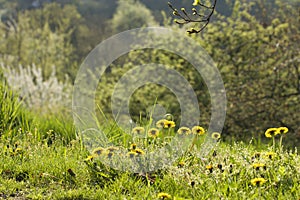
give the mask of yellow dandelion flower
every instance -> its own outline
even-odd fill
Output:
[[[277,131],[277,128],[270,128],[266,130],[265,135],[267,138],[271,138],[276,135]]]
[[[162,192],[158,194],[157,197],[161,199],[170,199],[173,197],[171,195],[167,193]]]
[[[256,152],[255,154],[254,152],[253,158],[260,158],[261,154],[260,152]]]
[[[280,134],[286,134],[288,132],[288,128],[286,127],[279,127],[279,129],[278,127],[275,135]]]
[[[207,164],[206,169],[210,171],[211,174],[213,170],[213,166],[212,165],[208,165]]]
[[[144,127],[135,127],[134,129],[133,127],[132,133],[135,134],[140,135],[138,134],[143,134],[145,131]]]
[[[272,159],[276,156],[276,153],[272,152],[267,152],[265,155],[267,158]]]
[[[97,156],[102,155],[104,153],[105,153],[106,150],[104,148],[100,147],[95,149],[94,149],[92,153],[93,154]]]
[[[95,156],[90,155],[84,160],[87,161],[93,161],[94,157]]]
[[[260,167],[261,169],[261,167],[265,169],[266,169],[266,168],[265,164],[261,163],[253,163],[252,166],[254,169],[259,170]]]
[[[164,127],[165,128],[174,128],[175,126],[175,122],[173,121],[165,120]]]
[[[217,132],[213,132],[211,136],[213,139],[217,140],[221,138],[221,134]]]
[[[144,155],[145,153],[142,149],[136,148],[133,152],[137,153],[139,155]]]
[[[251,180],[251,184],[254,186],[260,186],[266,182],[267,181],[263,178],[255,178]]]
[[[19,147],[18,147],[14,150],[14,154],[16,154],[14,155],[21,154],[23,153],[23,149]]]
[[[22,150],[22,148],[18,147],[15,149],[15,152],[21,152]]]
[[[165,124],[166,123],[164,122],[168,120],[162,119],[156,122],[156,127],[160,129],[164,128]]]
[[[207,164],[206,169],[212,169],[214,167],[212,165],[208,165]]]
[[[155,128],[151,128],[150,130],[149,128],[148,135],[148,136],[154,138],[158,137],[159,133],[159,130]]]
[[[131,151],[127,153],[127,155],[128,157],[133,158],[139,154],[133,151]]]
[[[130,149],[133,150],[135,150],[137,146],[135,143],[134,143],[130,145]]]
[[[201,135],[205,134],[205,131],[203,127],[199,126],[194,126],[192,129],[192,133],[196,135]]]
[[[179,167],[182,167],[186,164],[185,163],[184,161],[180,161],[178,164]]]
[[[178,129],[177,133],[180,135],[184,134],[187,135],[191,134],[191,130],[187,127],[182,127]]]

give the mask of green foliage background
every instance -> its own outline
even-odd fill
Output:
[[[193,36],[208,52],[213,58],[222,74],[226,89],[228,101],[227,117],[224,132],[228,140],[259,138],[268,127],[287,126],[294,134],[290,144],[297,146],[300,138],[299,131],[300,118],[299,113],[299,38],[299,16],[297,19],[297,10],[289,5],[277,2],[271,8],[261,2],[257,1],[249,4],[244,4],[240,2],[235,3],[229,18],[218,13],[205,33]],[[182,74],[192,85],[197,95],[201,112],[200,124],[207,127],[210,116],[210,97],[202,79],[189,63],[178,56],[157,50],[134,51],[125,58],[116,61],[99,85],[98,93],[100,105],[104,105],[105,112],[110,113],[108,103],[115,85],[122,75],[135,65],[141,65],[147,63],[157,63],[169,66]],[[175,119],[179,119],[180,110],[175,96],[170,94],[167,88],[152,85],[148,85],[136,91],[131,100],[131,110],[137,121],[140,115],[147,117],[146,110],[156,102],[163,105],[171,113],[175,114]],[[261,16],[257,9],[262,7],[269,10],[271,16]],[[197,57],[197,52],[191,52],[187,46],[185,51]],[[184,45],[184,41],[179,40],[177,45]]]
[[[191,36],[203,46],[216,63],[222,75],[226,89],[228,101],[228,109],[224,132],[228,139],[244,139],[253,137],[259,138],[265,129],[269,127],[287,126],[294,135],[289,144],[294,145],[299,144],[300,134],[299,97],[300,93],[299,44],[300,37],[299,0],[284,2],[274,0],[270,1],[244,1],[222,1],[218,5],[216,14],[206,30],[200,34]],[[34,6],[33,1],[2,1],[0,3],[1,8],[0,49],[0,63],[17,67],[20,64],[25,66],[35,64],[43,69],[43,76],[48,77],[51,72],[51,67],[55,66],[59,79],[63,80],[66,74],[71,78],[71,84],[75,79],[78,67],[88,53],[101,41],[119,31],[139,26],[145,26],[153,24],[160,24],[175,29],[187,29],[190,25],[180,27],[172,23],[172,17],[167,6],[167,2],[161,1],[154,3],[143,1],[119,1],[80,1],[40,1],[39,6]],[[200,124],[207,127],[210,117],[210,98],[203,80],[188,62],[176,55],[157,50],[134,51],[115,61],[100,82],[97,94],[97,102],[104,113],[110,113],[110,98],[115,84],[123,74],[134,66],[151,62],[165,65],[181,73],[192,85],[197,95],[201,112]],[[151,84],[137,90],[131,98],[130,109],[133,117],[137,122],[141,116],[148,118],[147,109],[156,102],[162,105],[180,121],[180,108],[175,96],[166,88]],[[188,10],[191,1],[182,1],[181,3],[173,2],[176,7],[185,6]],[[197,57],[197,52],[191,52],[188,47],[185,47],[187,53]],[[178,38],[178,45],[184,45],[184,41]],[[153,9],[152,13],[149,8]]]
[[[252,133],[261,134],[268,127],[288,126],[294,133],[294,138],[295,146],[299,141],[299,130],[300,118],[299,107],[300,103],[299,88],[299,59],[300,25],[299,21],[300,17],[297,9],[289,5],[276,1],[276,6],[269,10],[270,15],[262,17],[250,15],[251,12],[255,12],[257,7],[264,7],[263,3],[259,1],[248,4],[243,4],[236,2],[234,6],[232,16],[227,18],[217,14],[218,20],[212,24],[205,34],[200,38],[196,37],[217,63],[219,69],[223,75],[228,99],[228,104],[227,119],[225,131],[241,138]]]

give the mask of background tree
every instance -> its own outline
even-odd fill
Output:
[[[118,33],[123,31],[141,27],[144,26],[152,26],[156,24],[156,23],[153,16],[152,15],[150,10],[148,9],[142,4],[137,0],[132,0],[124,1],[120,0],[119,2],[118,0],[118,6],[114,15],[111,21],[111,26],[112,30],[114,33]]]
[[[243,138],[248,137],[250,132],[255,135],[263,133],[266,128],[270,127],[287,126],[294,134],[294,145],[299,139],[299,133],[300,115],[299,111],[300,99],[299,52],[300,32],[299,34],[300,26],[297,16],[297,9],[285,3],[276,2],[276,11],[268,10],[274,15],[272,20],[269,24],[267,20],[250,14],[254,9],[263,5],[258,1],[249,5],[236,2],[233,11],[232,16],[228,18],[218,15],[218,20],[211,24],[207,32],[199,37],[195,37],[208,51],[217,63],[219,68],[223,75],[228,99],[228,104],[227,119],[225,129],[225,133],[232,137]]]
[[[66,5],[62,7],[58,4],[46,4],[42,9],[27,10],[23,12],[19,12],[16,19],[11,18],[2,25],[2,43],[1,62],[14,66],[36,64],[43,69],[43,75],[46,77],[50,75],[53,65],[60,72],[59,77],[63,79],[66,74],[74,78],[75,67],[76,69],[78,59],[76,56],[74,47],[77,42],[78,36],[80,30],[79,28],[81,17],[75,6],[70,5]]]
[[[213,58],[222,74],[226,89],[228,101],[228,109],[224,132],[228,139],[232,138],[246,140],[253,136],[257,138],[269,127],[287,126],[294,136],[290,143],[297,146],[299,139],[299,130],[300,118],[298,108],[300,104],[299,91],[299,44],[299,32],[298,13],[298,9],[286,3],[277,2],[272,9],[276,9],[274,16],[270,23],[264,23],[265,19],[253,14],[257,7],[262,6],[260,0],[250,4],[236,1],[229,17],[219,14],[215,15],[216,20],[212,21],[207,29],[201,34],[194,35],[195,39],[204,47]],[[105,108],[105,113],[109,113],[110,95],[116,83],[124,73],[134,66],[147,63],[158,63],[169,66],[182,74],[192,85],[198,97],[201,114],[200,124],[207,126],[210,118],[210,98],[202,79],[192,68],[190,64],[181,58],[162,51],[152,51],[136,51],[127,55],[126,62],[116,61],[99,84],[99,101]],[[153,105],[156,100],[178,119],[180,111],[175,97],[165,88],[149,84],[135,92],[131,100],[131,113],[138,120],[140,115],[147,116],[146,110]],[[197,52],[192,52],[186,47],[186,53],[197,56]],[[184,45],[184,41],[178,39],[178,45]]]

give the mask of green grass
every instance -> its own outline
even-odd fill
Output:
[[[7,146],[3,140],[1,144],[0,185],[0,197],[35,199],[149,199],[156,199],[159,192],[166,192],[176,198],[191,199],[272,199],[276,197],[280,199],[298,199],[300,195],[300,179],[299,168],[300,159],[297,154],[290,152],[278,153],[272,160],[264,154],[269,151],[260,151],[260,156],[253,154],[257,153],[254,149],[244,144],[236,144],[232,146],[220,143],[210,155],[203,159],[196,158],[191,155],[186,157],[192,158],[181,164],[177,163],[162,170],[148,174],[136,174],[114,170],[102,165],[99,160],[89,161],[85,160],[89,154],[82,146],[80,140],[73,140],[66,146],[60,141],[56,141],[49,146],[46,141],[32,143],[31,136],[26,139],[18,141],[15,146]],[[263,177],[268,181],[261,186],[252,186],[251,180],[258,177]],[[262,163],[266,166],[256,169],[251,165],[255,163]],[[212,165],[212,171],[206,168]]]
[[[86,150],[80,138],[76,137],[75,130],[70,120],[57,116],[50,116],[39,118],[22,108],[12,93],[4,93],[6,88],[2,88],[1,114],[0,163],[0,199],[158,199],[158,193],[165,192],[172,196],[171,199],[300,199],[300,158],[295,150],[287,152],[279,146],[279,138],[275,140],[277,145],[273,147],[272,138],[269,145],[263,144],[257,147],[251,144],[238,143],[228,144],[222,142],[222,138],[209,152],[207,156],[197,157],[196,147],[200,146],[201,142],[195,141],[195,149],[188,150],[184,156],[162,169],[149,173],[134,173],[118,171],[103,164],[96,156],[90,158],[90,153]],[[122,130],[109,128],[105,129],[114,142],[129,146],[132,142],[132,138],[125,136]],[[144,148],[148,145],[160,145],[159,140],[150,142],[134,141],[139,148]],[[256,178],[263,178],[266,182],[261,185],[254,185],[250,182]],[[175,134],[172,128],[171,131],[163,131],[167,134]],[[275,156],[268,156],[268,152],[273,152]]]
[[[158,192],[166,192],[175,198],[190,199],[218,199],[222,198],[229,199],[271,199],[277,197],[281,199],[296,199],[300,197],[299,170],[300,157],[294,152],[279,152],[279,148],[274,149],[276,154],[272,159],[267,156],[272,147],[257,151],[253,146],[240,143],[230,145],[220,142],[205,158],[197,158],[194,151],[189,152],[184,158],[163,170],[146,174],[136,174],[118,171],[105,166],[97,159],[87,160],[89,153],[84,148],[79,139],[71,140],[67,145],[65,141],[57,139],[50,143],[47,137],[37,137],[37,133],[19,131],[19,135],[27,135],[11,144],[10,140],[1,139],[1,152],[0,157],[1,161],[0,168],[0,197],[5,198],[50,199],[157,199]],[[263,177],[267,182],[259,186],[251,185],[251,180],[258,177]],[[265,167],[253,168],[254,163],[262,163]]]

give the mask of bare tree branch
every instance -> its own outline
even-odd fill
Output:
[[[196,5],[200,7],[199,12],[198,12],[196,8],[193,8],[192,11],[192,15],[197,17],[198,18],[194,19],[186,12],[185,8],[181,8],[180,11],[180,13],[169,1],[168,3],[169,7],[173,10],[173,15],[178,17],[180,18],[179,20],[175,20],[175,24],[176,23],[181,25],[191,23],[200,24],[200,28],[198,29],[192,28],[186,32],[190,33],[188,34],[199,33],[206,28],[207,24],[208,25],[215,10],[217,2],[217,0],[213,0],[213,2],[211,6],[206,5],[199,2],[199,3]],[[201,9],[209,10],[209,12],[207,15],[203,14],[200,14]]]

